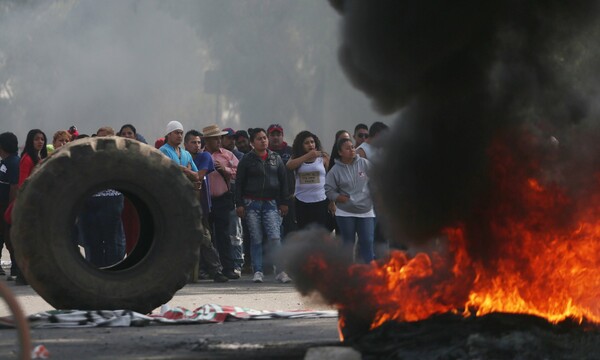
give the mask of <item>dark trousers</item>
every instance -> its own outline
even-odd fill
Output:
[[[212,206],[210,217],[213,242],[218,252],[221,263],[224,271],[233,271],[234,267],[234,264],[232,256],[232,247],[229,232],[230,212],[233,208],[233,200],[229,192],[224,195],[211,198]]]
[[[297,229],[303,229],[309,225],[314,224],[319,225],[325,227],[327,226],[328,212],[328,208],[329,200],[327,199],[319,202],[311,203],[306,203],[296,198],[295,201],[295,205],[297,224]]]
[[[4,213],[6,212],[7,204],[0,202],[0,217],[1,215],[0,224],[0,256],[5,242],[4,237],[5,239],[4,231],[7,225],[4,221]]]
[[[5,234],[7,228],[8,230],[8,225],[5,221],[4,218],[4,214],[6,211],[8,204],[3,202],[0,202],[0,256],[4,245],[6,241],[7,236]],[[8,250],[8,246],[7,244],[7,248]]]
[[[213,244],[212,239],[210,232],[210,225],[207,217],[203,216],[202,221],[204,227],[203,234],[203,238],[200,245],[200,269],[206,271],[209,275],[213,276],[217,273],[222,271],[222,268],[218,252],[215,248]]]
[[[79,214],[78,223],[78,232],[80,237],[80,241],[85,250],[85,256],[88,261],[94,265],[100,267],[104,267],[113,265],[121,261],[125,255],[126,240],[121,217],[124,205],[124,195],[117,196],[93,196],[85,200],[83,211]]]
[[[16,277],[20,277],[21,273],[16,261],[12,245],[10,238],[10,224],[6,223],[4,219],[4,214],[8,206],[8,203],[0,203],[0,253],[2,249],[1,244],[4,244],[9,252],[11,263],[11,267],[10,272],[11,276]]]

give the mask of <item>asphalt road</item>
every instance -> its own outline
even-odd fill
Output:
[[[144,327],[56,329],[31,329],[32,345],[44,345],[48,350],[52,359],[219,359],[235,358],[254,359],[302,359],[308,348],[326,345],[339,345],[336,318],[315,319],[248,320],[215,324],[171,325],[152,325]],[[273,276],[267,277],[265,283],[256,284],[251,281],[250,275],[244,275],[241,279],[222,284],[205,281],[188,285],[179,291],[169,303],[171,307],[178,306],[193,309],[205,304],[232,305],[260,310],[332,310],[314,299],[299,296],[292,284],[279,284],[274,281]],[[30,286],[17,286],[11,281],[7,281],[27,315],[52,309]],[[16,330],[4,329],[0,331],[0,359],[16,358]],[[5,316],[8,312],[7,306],[0,304],[0,316]]]

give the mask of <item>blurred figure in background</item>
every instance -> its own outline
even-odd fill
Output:
[[[244,263],[244,252],[242,219],[238,217],[234,207],[230,212],[229,233],[232,244],[232,255],[234,263],[235,271],[241,274]],[[242,158],[244,154],[236,149],[235,144],[235,131],[231,128],[226,128],[222,130],[228,133],[223,135],[221,141],[221,146],[225,149],[231,151],[238,160]],[[232,178],[230,182],[230,190],[233,195],[235,192],[235,178]]]
[[[133,125],[129,124],[124,124],[116,135],[136,140],[141,142],[147,144],[146,140],[142,135],[138,133],[136,128]]]
[[[25,146],[21,154],[20,167],[19,186],[21,186],[26,179],[30,176],[35,166],[47,157],[47,139],[45,133],[38,129],[29,130],[26,140]]]
[[[125,257],[126,251],[126,239],[121,216],[124,208],[124,195],[120,192],[114,189],[105,189],[91,196],[85,200],[83,208],[77,220],[77,227],[79,243],[85,250],[85,258],[92,264],[98,267],[106,267],[111,266],[119,262]],[[97,130],[97,137],[112,136],[116,135],[114,130],[110,127],[103,127]]]
[[[338,141],[343,138],[344,139],[352,139],[350,135],[350,133],[345,130],[340,130],[336,132],[334,144],[331,152],[330,159],[328,167],[328,172],[335,164],[335,160],[340,158],[340,156],[336,149]]]
[[[139,239],[140,231],[141,231],[140,226],[139,216],[133,203],[126,197],[124,199],[124,208],[121,217],[124,229],[126,241],[126,247],[125,251],[128,256],[132,252]],[[132,124],[124,124],[116,135],[126,138],[137,140],[137,130]]]
[[[378,153],[380,150],[380,146],[377,142],[381,135],[389,129],[387,125],[381,122],[374,122],[369,129],[368,138],[363,142],[359,145],[357,145],[357,153],[358,155],[371,161],[376,161],[379,155]]]
[[[292,155],[292,149],[284,140],[284,132],[282,126],[279,124],[272,124],[267,128],[268,142],[268,149],[278,154],[279,154],[285,166]],[[294,195],[295,179],[293,172],[286,168],[287,174],[287,182],[289,198],[287,199],[289,207],[287,213],[283,219],[281,240],[284,240],[287,234],[297,229],[295,209],[295,205],[293,199]]]
[[[247,131],[243,130],[239,130],[234,134],[235,144],[237,149],[244,154],[245,154],[252,150],[252,148],[249,141],[249,136]]]
[[[221,144],[222,148],[228,150],[234,154],[239,161],[241,158],[244,154],[236,148],[235,138],[235,134],[236,132],[231,128],[226,128],[222,130],[227,133],[221,137]]]
[[[78,138],[80,134],[75,125],[71,125],[73,126],[69,127],[68,132],[71,136],[71,141],[76,139]]]
[[[117,134],[119,136],[135,140],[137,140],[136,136],[137,132],[136,128],[132,125],[130,124],[126,124],[121,127],[121,128]]]
[[[360,123],[355,126],[353,138],[355,143],[355,147],[358,147],[369,138],[369,130],[368,126],[362,123]]]
[[[166,138],[162,137],[157,139],[156,140],[154,145],[156,149],[160,149],[165,143],[165,139]]]
[[[19,184],[19,169],[20,159],[18,155],[18,139],[13,133],[5,132],[0,135],[0,230],[0,253],[1,255],[3,245],[6,245],[11,261],[11,274],[6,280],[13,280],[18,275],[19,271],[14,255],[13,249],[10,240],[10,221],[4,216],[7,210],[16,197]],[[0,265],[0,275],[6,275],[4,270]]]
[[[369,129],[369,134],[368,139],[357,148],[357,154],[363,158],[367,159],[374,163],[380,160],[382,148],[380,139],[385,136],[389,128],[387,125],[381,122],[374,122]],[[387,256],[389,249],[389,242],[385,236],[382,227],[382,217],[386,214],[378,214],[379,219],[376,219],[374,240],[375,244],[375,252],[378,259]]]
[[[28,132],[24,148],[21,154],[19,166],[19,187],[21,187],[24,182],[32,173],[35,167],[47,157],[47,139],[45,133],[38,129],[33,129]],[[15,274],[15,281],[17,285],[26,285],[27,283],[20,269],[19,265],[15,262],[13,267],[11,267],[11,275]]]
[[[60,131],[55,132],[53,136],[53,139],[52,144],[47,145],[47,150],[48,154],[50,154],[56,150],[63,146],[72,140],[72,138],[71,134],[67,131],[63,130],[58,130]]]

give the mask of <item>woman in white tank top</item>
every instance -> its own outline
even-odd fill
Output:
[[[322,150],[320,141],[316,135],[308,131],[302,131],[296,137],[293,143],[291,159],[287,162],[286,166],[295,173],[295,195],[296,217],[298,229],[304,228],[310,224],[314,223],[325,227],[328,216],[328,206],[329,202],[324,191],[326,171],[329,165],[329,155]]]

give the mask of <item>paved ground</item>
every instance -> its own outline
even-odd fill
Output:
[[[308,348],[320,345],[338,345],[337,318],[319,319],[252,320],[217,324],[171,325],[155,325],[143,327],[66,329],[33,329],[31,335],[34,345],[43,344],[50,352],[51,358],[58,359],[84,358],[89,359],[224,359],[228,358],[301,359]],[[265,283],[256,284],[251,281],[250,275],[244,275],[241,279],[222,284],[205,281],[188,285],[179,291],[168,305],[193,309],[204,304],[233,305],[261,310],[295,310],[299,309],[328,310],[332,309],[315,300],[301,297],[291,284],[279,284],[274,281],[273,276],[267,277]],[[7,284],[17,297],[25,313],[29,314],[52,309],[30,286],[16,286],[11,280]],[[16,358],[16,330],[0,330],[0,359]],[[9,311],[3,302],[0,306],[0,316],[5,316]],[[1,276],[0,281],[4,281],[5,277]]]

